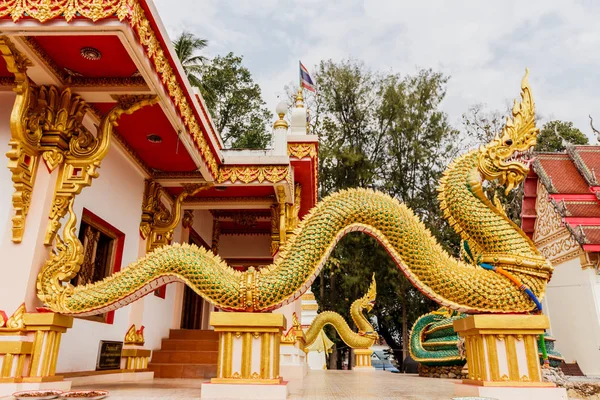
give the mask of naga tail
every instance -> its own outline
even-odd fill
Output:
[[[453,328],[453,321],[466,317],[466,314],[454,316],[444,317],[438,313],[434,312],[422,316],[414,323],[409,340],[409,351],[412,359],[424,365],[433,366],[460,365],[465,363],[466,357],[459,351],[459,338]]]

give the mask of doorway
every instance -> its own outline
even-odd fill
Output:
[[[183,303],[180,329],[187,329],[198,330],[202,329],[203,313],[210,310],[204,310],[204,305],[207,304],[203,299],[203,298],[196,293],[185,284],[183,299]],[[194,230],[190,228],[189,243],[210,250],[210,248],[202,238]]]

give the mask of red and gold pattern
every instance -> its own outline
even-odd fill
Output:
[[[266,181],[273,183],[284,181],[289,179],[290,169],[288,166],[237,166],[229,167],[221,166],[217,182],[222,183],[228,181],[232,183],[239,181],[246,183],[250,183],[255,181],[259,183]]]

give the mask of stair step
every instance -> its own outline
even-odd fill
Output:
[[[208,379],[216,376],[217,369],[217,365],[197,364],[154,363],[152,361],[148,366],[149,370],[154,371],[154,378],[197,379]]]
[[[200,330],[178,329],[170,329],[169,339],[198,340],[211,340],[218,341],[218,333],[214,331],[208,330]]]
[[[151,363],[164,363],[187,364],[217,364],[218,351],[181,351],[165,350],[161,349],[153,352]]]
[[[161,350],[170,350],[193,351],[218,351],[218,340],[207,340],[185,339],[162,339]]]

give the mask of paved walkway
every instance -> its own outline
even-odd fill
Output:
[[[288,400],[330,400],[345,399],[352,400],[375,399],[385,400],[398,399],[423,400],[448,400],[452,397],[454,380],[421,378],[414,375],[394,374],[383,371],[366,372],[338,371],[311,371],[304,381],[304,394],[291,394]],[[80,386],[73,389],[103,389],[111,392],[109,400],[168,400],[172,399],[189,400],[200,400],[200,388],[202,381],[186,379],[156,379],[152,382],[91,385]]]

